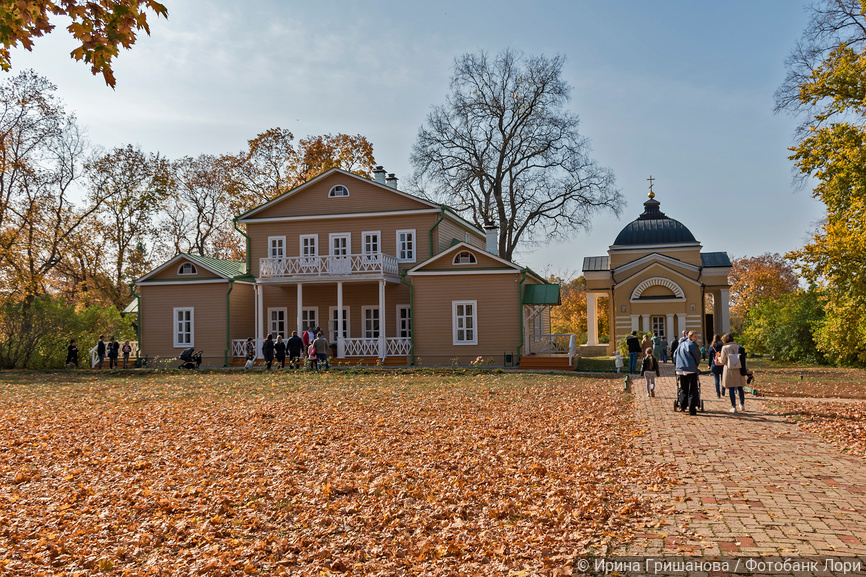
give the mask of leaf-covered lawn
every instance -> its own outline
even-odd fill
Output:
[[[789,366],[749,359],[749,368],[754,370],[756,379],[754,385],[762,396],[829,398],[845,398],[866,399],[866,371],[859,369],[811,366]]]
[[[110,572],[129,575],[329,574],[344,573],[506,574],[514,571],[570,573],[569,560],[574,554],[603,551],[607,543],[624,538],[666,503],[651,501],[646,492],[668,483],[665,471],[647,466],[637,446],[641,436],[618,382],[561,376],[518,374],[354,374],[308,375],[219,373],[116,375],[86,373],[74,374],[0,373],[0,573],[28,575]]]
[[[859,401],[851,402],[829,402],[789,401],[774,402],[774,409],[778,412],[784,414],[789,421],[796,422],[805,429],[817,434],[829,442],[835,445],[845,452],[862,456],[866,456],[866,402]]]

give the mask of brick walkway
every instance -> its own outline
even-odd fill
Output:
[[[866,557],[866,459],[846,455],[817,437],[765,409],[768,399],[746,396],[746,412],[731,415],[729,398],[717,399],[711,374],[700,377],[706,412],[693,416],[673,411],[676,387],[672,364],[661,365],[663,378],[657,379],[656,398],[646,398],[643,380],[637,377],[634,388],[637,418],[644,423],[652,458],[679,464],[681,484],[672,489],[677,513],[612,553],[616,555],[801,556]]]

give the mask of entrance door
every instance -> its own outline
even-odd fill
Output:
[[[652,316],[651,319],[652,331],[656,333],[658,337],[663,339],[666,338],[665,327],[666,317],[662,316]]]

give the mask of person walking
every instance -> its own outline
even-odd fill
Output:
[[[637,337],[637,331],[632,331],[631,335],[626,338],[626,342],[629,354],[629,373],[634,374],[637,369],[637,363],[640,352],[640,343]]]
[[[69,368],[78,368],[78,351],[75,339],[71,339],[67,348],[66,367]]]
[[[661,343],[661,359],[663,363],[667,363],[668,357],[668,342],[666,338],[662,336]]]
[[[745,349],[735,342],[732,336],[727,333],[722,336],[722,350],[715,361],[723,368],[722,379],[724,386],[728,389],[732,406],[730,413],[744,412],[744,402],[745,396],[743,388],[746,384],[746,379],[744,362],[745,358]],[[736,399],[737,392],[739,396],[740,402],[737,406]]]
[[[651,334],[649,332],[645,333],[641,342],[640,350],[641,358],[647,355],[647,350],[652,350],[653,346]]]
[[[253,368],[254,363],[256,355],[256,345],[254,341],[253,337],[248,337],[245,346],[246,355],[246,359],[245,368],[249,369]]]
[[[120,344],[116,341],[114,336],[112,336],[108,344],[108,354],[110,369],[117,369]]]
[[[659,334],[654,330],[652,338],[652,345],[653,355],[657,361],[662,358],[663,353],[663,349],[662,340],[658,335]]]
[[[708,358],[708,365],[714,378],[715,388],[717,394],[717,398],[721,398],[724,392],[724,388],[721,383],[723,369],[722,365],[716,364],[716,358],[721,352],[723,345],[718,334],[714,334],[712,342],[707,352]]]
[[[123,369],[129,369],[129,360],[132,348],[129,340],[126,340],[121,350],[123,357]]]
[[[614,357],[615,362],[616,372],[619,374],[624,366],[624,363],[621,355],[619,350],[616,350],[615,353],[615,359]]]
[[[98,369],[102,369],[103,364],[106,354],[106,345],[104,341],[104,335],[100,335],[98,342],[96,346],[96,350],[98,361],[97,365]]]
[[[283,340],[282,335],[278,335],[276,341],[274,345],[275,349],[275,357],[278,368],[285,368],[286,350],[286,344]]]
[[[290,368],[299,369],[300,361],[304,347],[303,339],[297,335],[297,331],[292,331],[292,335],[288,340],[286,344],[289,360],[289,364]]]
[[[275,350],[275,346],[273,338],[271,333],[268,333],[264,342],[262,346],[262,351],[263,357],[266,363],[266,370],[270,370],[274,359]]]
[[[700,360],[700,350],[697,344],[698,335],[693,332],[688,332],[685,340],[681,341],[676,350],[674,360],[676,373],[680,379],[685,399],[680,404],[680,411],[684,412],[686,403],[690,415],[696,415],[699,398],[698,387],[698,375]]]
[[[649,349],[642,363],[641,374],[646,380],[647,397],[655,397],[654,388],[655,390],[655,377],[659,375],[659,367],[657,359],[654,357],[652,349]]]
[[[317,361],[317,370],[324,364],[325,369],[330,369],[328,357],[329,344],[322,331],[320,329],[317,333],[317,337],[313,344],[315,346]]]

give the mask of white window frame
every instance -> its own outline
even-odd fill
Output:
[[[287,338],[288,321],[287,308],[285,307],[269,307],[267,310],[267,324],[268,328],[267,332],[272,334],[275,340],[277,335],[282,335],[284,339]],[[275,327],[275,324],[281,321],[275,321],[272,317],[272,312],[282,312],[282,323],[283,327],[282,331]]]
[[[474,253],[470,251],[466,250],[462,250],[457,253],[452,261],[452,265],[468,265],[477,264],[477,259]],[[469,259],[468,262],[461,262],[457,260],[464,254],[469,255]]]
[[[194,347],[194,307],[173,307],[173,320],[172,329],[174,344],[174,348],[187,348]],[[179,331],[179,324],[184,322],[189,322],[188,342],[182,342],[177,338],[183,334],[187,334],[187,331]],[[182,312],[189,312],[189,319],[178,320],[178,314]]]
[[[331,198],[339,198],[348,197],[350,193],[347,186],[339,184],[334,186],[329,190],[328,197]],[[345,194],[335,194],[336,188],[342,188],[345,192]]]
[[[346,238],[346,251],[345,255],[338,255],[349,257],[352,253],[351,232],[344,232],[340,233],[329,233],[329,256],[339,256],[334,254],[334,239],[339,238]]]
[[[653,331],[657,331],[659,338],[667,338],[665,334],[666,317],[659,315],[651,315],[650,322],[651,327],[650,330]],[[655,320],[660,318],[661,322],[657,324]]]
[[[478,345],[478,319],[477,300],[461,300],[459,301],[452,301],[452,327],[453,345],[457,346],[474,345]],[[458,306],[472,305],[472,315],[466,315],[458,316]],[[458,334],[461,329],[465,331],[472,330],[472,340],[466,339],[458,340]],[[472,326],[468,329],[464,326],[460,327],[460,320],[468,318],[472,320]]]
[[[363,231],[362,234],[361,253],[366,256],[377,255],[382,252],[381,239],[381,231]],[[375,236],[376,240],[375,242],[377,251],[368,251],[368,237],[372,236]]]
[[[268,258],[285,258],[286,254],[286,236],[268,236]]]
[[[336,343],[338,340],[338,336],[335,324],[338,321],[334,318],[337,306],[329,306],[328,338],[331,343]],[[344,317],[343,320],[345,328],[342,338],[346,339],[351,338],[351,331],[350,310],[350,306],[343,306],[343,313]]]
[[[310,234],[306,235],[300,235],[299,240],[299,256],[304,257],[318,257],[318,249],[319,245],[318,240],[318,234]],[[312,242],[313,254],[305,253],[304,241],[311,238]]]
[[[395,317],[397,325],[397,329],[396,336],[400,338],[411,338],[412,334],[412,322],[411,309],[410,305],[396,305],[396,315]],[[407,311],[406,318],[402,317],[401,314],[403,311]]]
[[[184,262],[179,266],[177,274],[180,275],[197,275],[197,269],[193,263],[188,262]],[[189,272],[184,272],[185,267],[189,267]]]
[[[401,263],[416,262],[417,250],[417,237],[415,229],[403,229],[396,232],[397,261]],[[401,240],[401,234],[411,234],[411,250],[404,252],[403,243]],[[410,252],[410,254],[405,254],[405,252]]]
[[[378,305],[374,306],[362,306],[361,326],[363,338],[368,339],[377,339],[382,335],[381,316]],[[371,311],[374,310],[377,312],[376,319],[375,319],[378,323],[378,329],[376,329],[377,334],[368,337],[367,322],[367,311]]]
[[[319,326],[319,322],[318,307],[302,307],[302,327],[304,331],[308,330],[311,321],[309,319],[309,313],[312,312],[314,318],[312,322],[317,327]]]

